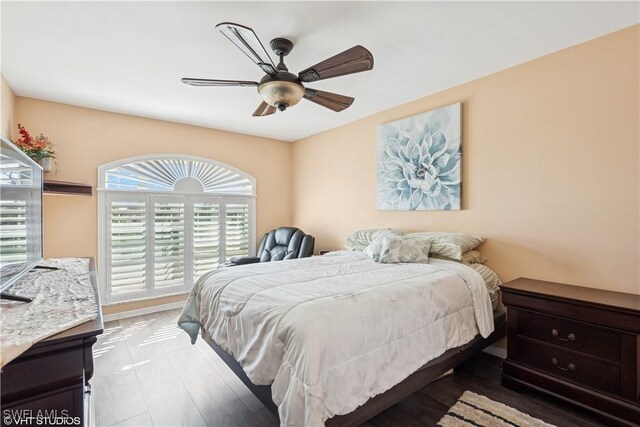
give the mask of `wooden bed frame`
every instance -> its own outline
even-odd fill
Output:
[[[494,332],[485,339],[478,335],[470,342],[462,346],[451,349],[423,366],[404,380],[385,392],[372,398],[349,414],[335,416],[327,420],[325,426],[356,427],[415,392],[419,390],[468,359],[506,334],[506,316],[504,311],[494,311]],[[209,344],[225,363],[252,392],[274,415],[278,418],[278,409],[272,399],[271,386],[265,385],[256,385],[251,382],[238,362],[215,343]]]

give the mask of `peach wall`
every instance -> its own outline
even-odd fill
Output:
[[[54,142],[57,152],[57,165],[52,172],[44,174],[46,179],[88,183],[96,187],[98,165],[132,156],[159,153],[175,153],[202,156],[220,161],[245,171],[257,179],[257,236],[275,227],[290,224],[290,160],[291,144],[287,142],[107,112],[22,97],[16,97],[16,117],[34,133],[44,133]],[[46,195],[44,201],[45,257],[84,256],[97,256],[97,196],[90,197]],[[175,298],[163,298],[141,303],[145,306],[175,301]],[[108,309],[106,313],[141,307],[140,303]]]
[[[2,74],[0,74],[0,130],[1,134],[10,139],[15,132],[15,128],[17,125],[14,120],[15,100],[15,95]]]
[[[488,240],[480,249],[504,281],[523,276],[640,294],[639,275],[639,29],[638,25],[362,119],[347,125],[296,141],[292,153],[292,217],[295,225],[316,236],[316,250],[340,248],[349,233],[360,228],[379,227],[396,227],[414,230],[460,231],[484,235]],[[456,102],[463,103],[463,210],[455,212],[388,212],[376,210],[376,130],[379,125]]]

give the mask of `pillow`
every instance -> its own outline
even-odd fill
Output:
[[[433,232],[417,232],[408,234],[406,236],[419,237],[424,237],[431,240],[431,253],[455,260],[461,261],[464,253],[476,248],[486,240],[482,236],[467,235],[463,233]]]
[[[471,250],[463,253],[461,260],[455,260],[447,257],[432,253],[431,256],[432,258],[448,260],[456,261],[461,262],[465,264],[475,264],[473,263],[483,264],[487,262],[487,259],[479,252],[475,250]]]
[[[472,250],[465,252],[462,256],[462,262],[466,264],[483,264],[487,262],[487,260],[479,251],[473,250]]]
[[[359,230],[349,235],[346,239],[345,246],[344,244],[345,249],[355,251],[364,251],[369,244],[382,232],[387,231],[392,231],[399,235],[407,234],[404,231],[387,228],[380,229],[367,229]]]
[[[383,263],[428,263],[429,257],[429,250],[432,242],[426,238],[418,238],[414,237],[410,238],[401,236],[385,236],[383,239],[382,248],[378,262]]]
[[[359,230],[348,235],[344,245],[345,249],[352,251],[364,251],[375,239],[381,233],[387,231],[392,231],[400,236],[407,233],[406,231],[391,229],[393,228],[367,228],[369,229]]]
[[[364,254],[372,258],[375,262],[379,262],[379,257],[382,250],[383,241],[384,237],[391,236],[396,236],[398,237],[402,235],[391,229],[384,229],[379,231],[377,235],[365,249],[363,250]]]
[[[482,277],[486,285],[490,295],[492,303],[497,301],[499,291],[499,287],[502,283],[502,282],[498,275],[492,270],[488,267],[482,264],[475,263],[470,265],[470,267],[477,271]]]

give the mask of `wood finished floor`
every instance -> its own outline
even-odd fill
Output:
[[[208,346],[200,339],[192,346],[186,334],[175,325],[180,309],[111,322],[105,324],[105,332],[94,347],[95,374],[92,383],[95,406],[96,424],[101,427],[112,426],[258,426],[263,427],[278,426],[277,421]],[[604,426],[588,414],[536,393],[519,393],[503,388],[500,384],[500,359],[482,352],[458,368],[454,374],[433,383],[367,422],[365,427],[434,426],[465,390],[470,390],[506,404],[557,426]]]

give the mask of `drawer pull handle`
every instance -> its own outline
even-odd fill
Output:
[[[552,358],[552,364],[557,368],[564,371],[571,371],[571,372],[575,371],[575,366],[573,363],[569,363],[567,367],[563,367],[558,364],[559,363],[557,358]]]
[[[563,338],[559,336],[559,333],[557,329],[552,329],[552,335],[562,341],[568,342],[573,341],[575,341],[576,337],[575,334],[571,333],[568,334],[567,338]]]

